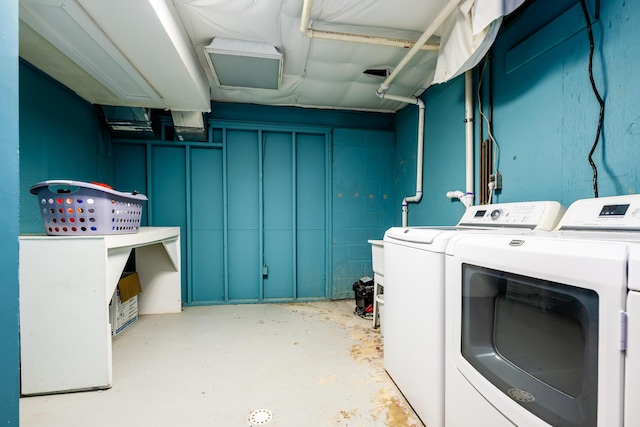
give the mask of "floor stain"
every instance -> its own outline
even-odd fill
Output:
[[[352,331],[352,338],[357,342],[351,346],[351,355],[355,360],[360,362],[381,363],[383,359],[383,346],[382,337],[377,330],[356,331]]]
[[[388,388],[382,388],[379,392],[375,402],[377,411],[381,416],[383,412],[386,419],[386,426],[421,427],[424,425],[413,415],[411,410],[407,406],[406,402],[402,399],[390,392]]]
[[[320,384],[325,384],[334,383],[337,379],[337,375],[335,374],[333,374],[328,377],[321,377],[319,380]]]
[[[341,410],[340,412],[343,418],[348,420],[358,415],[358,409],[353,409],[355,410],[349,411]]]
[[[305,321],[323,321],[331,323],[336,332],[345,339],[351,339],[350,357],[358,364],[367,364],[373,368],[370,379],[356,385],[368,388],[371,392],[371,406],[364,412],[363,408],[345,409],[336,412],[329,423],[333,426],[350,427],[386,426],[391,427],[425,427],[415,414],[410,406],[388,376],[384,368],[383,338],[379,328],[373,329],[371,320],[362,318],[352,313],[346,313],[342,310],[333,311],[317,307],[312,303],[295,305],[293,310],[296,314],[304,316]],[[340,380],[337,375],[333,374],[317,378],[320,384],[328,386]],[[377,387],[382,387],[376,394]]]

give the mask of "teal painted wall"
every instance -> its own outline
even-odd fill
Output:
[[[567,205],[580,198],[593,197],[592,180],[593,174],[586,157],[595,139],[599,107],[590,85],[588,71],[589,39],[585,28],[572,36],[570,30],[584,24],[579,8],[570,9],[574,2],[545,0],[537,0],[526,12],[503,31],[496,45],[494,65],[495,97],[494,118],[497,138],[501,148],[500,170],[503,175],[503,189],[497,200],[502,202],[538,198],[558,200]],[[637,41],[640,36],[640,3],[620,0],[600,1],[600,19],[593,24],[595,47],[593,71],[595,80],[606,104],[604,125],[600,141],[592,157],[598,168],[599,196],[640,193],[640,171],[637,165],[640,155],[638,140],[640,132],[640,85],[636,83],[640,53]],[[552,48],[548,47],[550,34],[556,39],[567,38]],[[527,63],[522,60],[538,54]],[[520,55],[523,48],[528,55]]]
[[[449,83],[431,87],[421,97],[425,103],[425,120],[423,168],[423,198],[419,204],[412,203],[408,205],[408,226],[429,225],[453,225],[465,210],[459,201],[454,202],[444,196],[449,190],[465,190],[465,133],[464,76],[460,76]],[[394,224],[398,226],[402,224],[402,201],[404,197],[416,195],[416,182],[418,107],[408,106],[397,113],[395,122],[396,128],[395,179],[397,183],[394,204]]]
[[[587,72],[588,42],[584,28],[572,35],[567,29],[579,24],[580,16],[571,16],[574,1],[537,0],[519,17],[503,27],[493,51],[492,77],[494,100],[494,134],[500,145],[499,169],[503,176],[503,189],[493,200],[501,202],[537,199],[556,199],[567,205],[576,199],[591,196],[591,172],[586,157],[595,136],[598,109],[591,91]],[[415,181],[417,109],[410,105],[395,115],[214,103],[211,119],[248,123],[272,123],[287,126],[322,126],[332,129],[331,181],[331,234],[333,297],[349,296],[351,283],[370,269],[367,240],[381,238],[384,228],[400,224],[402,198],[415,193]],[[148,173],[144,161],[134,169],[119,169],[116,176],[109,139],[104,137],[95,109],[24,64],[20,66],[22,81],[20,98],[22,167],[20,179],[21,232],[42,230],[28,187],[36,181],[72,171],[75,179],[132,183],[134,188],[147,188]],[[593,158],[599,168],[600,195],[638,192],[637,150],[639,87],[631,80],[635,74],[638,26],[634,24],[640,14],[639,4],[618,0],[600,4],[600,17],[594,24],[596,47],[594,72],[607,104],[602,138]],[[464,188],[464,91],[463,76],[448,83],[429,88],[422,97],[426,105],[424,168],[424,197],[421,203],[409,205],[410,225],[454,225],[463,211],[461,203],[445,198],[445,192]],[[180,206],[150,215],[178,215],[180,222],[186,213]],[[144,147],[129,147],[145,160],[149,156]],[[377,137],[395,129],[395,140]],[[69,163],[70,153],[76,154],[82,161]],[[474,137],[477,141],[479,119],[476,112]],[[209,229],[208,233],[220,233],[219,229]],[[485,92],[485,112],[489,109]],[[204,167],[200,173],[213,173]],[[483,88],[488,87],[488,73]],[[221,159],[210,159],[219,165]]]
[[[20,225],[20,233],[40,233],[44,232],[35,196],[30,194],[29,189],[32,185],[40,181],[54,179],[69,179],[90,182],[94,181],[114,184],[114,162],[110,136],[100,117],[98,107],[89,104],[24,61],[20,61],[20,77]]]
[[[395,133],[390,131],[350,129],[334,129],[333,152],[333,187],[332,191],[333,205],[333,281],[335,298],[349,298],[354,296],[352,286],[355,281],[365,276],[372,277],[371,256],[371,246],[367,240],[381,240],[386,229],[393,225],[393,214],[395,194],[395,186],[393,178],[395,143]]]
[[[591,168],[586,158],[595,139],[599,108],[591,87],[588,74],[589,41],[579,3],[574,0],[536,0],[529,8],[502,28],[493,49],[493,130],[500,147],[499,170],[503,177],[503,190],[497,193],[494,202],[506,202],[530,200],[556,200],[568,206],[577,199],[593,197]],[[640,85],[635,83],[640,56],[640,46],[636,41],[640,36],[640,3],[620,0],[600,1],[600,17],[593,25],[595,42],[594,77],[606,104],[603,132],[593,158],[598,166],[599,196],[640,193],[640,170],[637,166],[640,155],[638,136],[640,132]],[[450,82],[429,88],[421,97],[426,103],[424,197],[419,205],[409,205],[409,225],[456,224],[463,211],[462,204],[445,199],[446,190],[464,189],[464,77],[459,77]],[[415,191],[415,153],[416,107],[408,106],[396,114],[397,145],[395,171],[398,184],[396,192],[395,224],[401,223],[400,201],[404,195],[413,195]],[[475,115],[475,158],[476,194],[478,194],[478,129],[477,96],[474,92]],[[489,69],[482,86],[484,110],[488,114]],[[474,91],[480,70],[474,69]]]
[[[149,195],[148,225],[181,225],[183,235],[183,299],[189,304],[200,304],[353,297],[352,282],[371,273],[371,248],[367,240],[381,238],[393,221],[393,160],[395,144],[392,115],[214,103],[210,124],[214,130],[212,143],[182,144],[175,142],[151,141],[143,144],[116,140],[118,186],[139,189]]]
[[[2,165],[0,169],[0,194],[4,208],[0,223],[0,270],[2,277],[0,284],[1,294],[0,305],[0,426],[19,426],[19,392],[20,388],[19,367],[19,312],[18,297],[19,293],[18,278],[19,180],[19,122],[18,107],[19,103],[18,84],[19,79],[18,64],[18,0],[11,0],[0,3],[0,26],[2,33],[0,40],[0,92],[2,96],[0,103],[0,161]]]

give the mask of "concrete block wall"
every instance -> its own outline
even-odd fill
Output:
[[[374,239],[383,239],[384,231],[393,225],[395,191],[394,174],[395,132],[386,131],[348,129],[334,129],[333,140],[333,287],[333,298],[353,298],[352,283],[364,276],[374,277],[371,265],[371,247],[367,240]]]

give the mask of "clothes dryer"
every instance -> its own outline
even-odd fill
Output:
[[[478,419],[488,426],[547,427],[599,427],[640,425],[640,413],[636,402],[640,394],[640,252],[640,195],[580,200],[571,205],[553,233],[475,235],[466,235],[453,238],[447,248],[446,267],[446,312],[445,415],[446,425],[452,427],[476,425]]]
[[[558,202],[533,202],[511,203],[468,207],[456,227],[434,227],[390,228],[384,235],[385,312],[384,365],[386,370],[422,421],[429,427],[444,427],[444,268],[445,250],[450,239],[458,233],[478,233],[496,229],[525,232],[536,229],[552,229],[565,211]]]

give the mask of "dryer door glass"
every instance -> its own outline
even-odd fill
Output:
[[[462,355],[483,377],[526,409],[552,425],[562,427],[595,426],[597,421],[598,331],[598,294],[592,290],[467,264],[463,264],[462,303]]]

